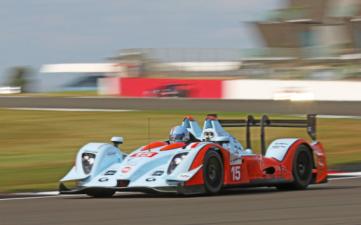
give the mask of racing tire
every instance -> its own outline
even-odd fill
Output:
[[[112,197],[115,193],[115,191],[113,190],[101,190],[103,191],[95,190],[89,190],[86,194],[91,197],[98,198],[108,198]]]
[[[302,190],[306,189],[311,182],[312,178],[313,160],[311,152],[308,147],[304,145],[300,145],[297,149],[294,156],[292,168],[292,172],[294,180],[292,183],[279,185],[276,187],[281,190]]]
[[[210,150],[205,154],[203,166],[203,171],[204,187],[207,194],[217,194],[221,190],[223,186],[224,174],[223,162],[221,157],[219,153],[213,150]]]

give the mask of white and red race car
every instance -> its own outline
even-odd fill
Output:
[[[103,143],[89,143],[82,147],[77,155],[75,165],[64,178],[60,179],[60,194],[85,194],[96,197],[111,197],[115,192],[132,191],[189,194],[217,194],[223,189],[231,187],[247,187],[272,186],[281,189],[305,189],[311,184],[317,184],[327,182],[327,170],[326,157],[321,143],[316,140],[316,115],[308,115],[306,120],[272,120],[265,116],[258,120],[250,116],[245,120],[218,120],[217,115],[211,114],[206,117],[202,130],[191,116],[185,117],[181,125],[189,132],[190,138],[186,141],[159,141],[148,144],[137,149],[128,155],[119,150],[118,145],[124,140],[120,137],[112,138],[113,144]],[[265,127],[305,128],[313,141],[309,142],[301,138],[289,137],[275,140],[266,148],[265,141]],[[259,127],[261,131],[261,154],[255,154],[251,147],[251,127]],[[226,127],[246,127],[246,143],[245,147],[223,128]],[[77,184],[72,189],[66,184],[73,181]]]

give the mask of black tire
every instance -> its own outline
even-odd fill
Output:
[[[294,160],[293,158],[292,172],[294,179],[293,183],[288,184],[284,184],[277,186],[278,189],[283,190],[302,190],[306,189],[311,182],[312,178],[313,160],[311,153],[311,152],[308,147],[304,145],[300,145],[297,149],[295,153]]]
[[[204,158],[203,171],[204,187],[206,191],[207,194],[216,194],[222,189],[224,176],[223,162],[221,158],[220,154],[213,150],[208,150]]]
[[[87,195],[95,198],[108,198],[112,197],[115,193],[115,191],[113,190],[100,190],[102,191],[96,190],[90,190],[86,192]]]

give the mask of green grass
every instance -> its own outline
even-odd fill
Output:
[[[154,140],[163,140],[167,138],[170,128],[180,123],[185,113],[172,111],[162,112],[68,112],[0,110],[0,192],[39,190],[56,189],[58,180],[68,171],[74,162],[75,154],[81,146],[89,142],[108,142],[112,136],[121,136],[125,137],[125,142],[121,147],[124,151],[129,152],[138,147]],[[361,161],[361,120],[343,119],[318,119],[318,126],[319,140],[323,142],[327,152],[329,163],[333,165]],[[305,130],[295,129],[268,128],[267,133],[268,141],[278,137],[291,137],[300,136],[308,139]],[[227,129],[244,143],[244,129],[238,128]],[[259,129],[253,128],[253,145],[258,152],[259,146]],[[238,113],[218,113],[221,118],[241,118],[246,116]],[[191,114],[201,123],[206,113],[196,113]],[[150,126],[148,138],[148,122]],[[276,115],[274,117],[281,117]]]

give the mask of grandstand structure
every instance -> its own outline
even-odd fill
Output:
[[[266,20],[250,22],[258,31],[265,45],[255,49],[215,48],[202,49],[198,48],[149,48],[123,49],[116,55],[109,58],[107,63],[96,65],[91,64],[86,66],[80,65],[82,72],[100,73],[104,76],[129,77],[178,77],[210,79],[283,79],[306,80],[361,80],[361,14],[361,0],[289,0],[285,8],[267,12]],[[79,72],[79,65],[44,66],[42,71],[47,73],[62,72]]]
[[[263,38],[267,47],[288,49],[288,55],[305,58],[326,57],[335,57],[344,54],[349,54],[360,53],[361,45],[361,0],[290,0],[287,7],[272,12],[266,21],[254,22]]]
[[[137,76],[190,76],[234,78],[234,77],[250,79],[314,79],[318,80],[361,79],[361,70],[358,65],[361,61],[361,0],[289,0],[285,8],[267,12],[267,20],[250,22],[258,31],[264,42],[264,46],[257,49],[141,49],[130,49],[122,50],[119,56],[114,57],[115,62],[124,65],[129,64],[138,69],[131,74]]]

